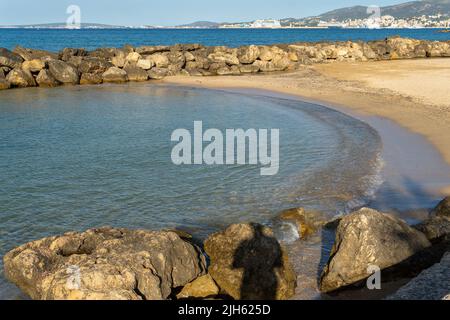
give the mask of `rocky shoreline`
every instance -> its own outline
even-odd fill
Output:
[[[4,275],[32,299],[44,300],[63,299],[105,300],[219,299],[254,300],[282,300],[291,298],[295,294],[297,278],[284,247],[278,242],[270,228],[259,224],[249,223],[231,225],[226,230],[210,235],[203,244],[196,244],[190,235],[179,231],[152,231],[106,228],[94,229],[83,232],[70,232],[60,236],[51,237],[29,243],[12,250],[4,256]],[[279,219],[290,220],[296,223],[302,235],[302,239],[325,228],[335,230],[336,237],[332,252],[319,280],[321,292],[328,293],[366,285],[366,279],[372,276],[374,266],[381,270],[381,281],[385,282],[408,278],[415,278],[388,299],[445,299],[450,295],[450,283],[445,280],[450,278],[449,258],[450,246],[450,196],[441,202],[430,214],[429,219],[416,226],[410,226],[394,216],[364,208],[334,221],[322,221],[321,215],[311,214],[305,209],[293,209],[280,214]]]
[[[109,83],[122,83],[130,81],[145,81],[162,79],[167,76],[181,75],[190,76],[213,76],[251,74],[287,71],[295,70],[303,66],[318,63],[328,63],[338,61],[371,61],[405,59],[443,57],[450,57],[450,41],[430,41],[394,37],[383,40],[366,42],[330,42],[285,44],[269,46],[258,46],[254,45],[232,48],[222,46],[208,47],[197,44],[166,46],[144,46],[138,47],[126,46],[122,48],[101,48],[91,51],[80,48],[66,48],[57,53],[48,51],[17,47],[12,51],[0,47],[0,89],[31,87],[54,87],[62,85],[77,85]]]

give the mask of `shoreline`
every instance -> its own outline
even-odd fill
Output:
[[[450,135],[441,134],[450,131],[450,106],[429,105],[421,101],[416,97],[404,95],[392,90],[383,90],[379,92],[361,82],[351,81],[343,81],[321,73],[313,66],[294,72],[263,75],[228,76],[201,78],[175,76],[164,78],[162,84],[219,90],[231,92],[252,94],[289,99],[320,105],[336,110],[367,123],[379,132],[384,144],[390,143],[388,157],[397,163],[397,168],[407,167],[410,174],[415,172],[415,166],[425,163],[424,167],[435,169],[434,177],[441,181],[437,186],[436,199],[443,196],[450,195],[450,184],[444,181],[450,181]],[[404,156],[401,160],[402,152],[393,142],[391,134],[401,136],[400,143],[414,143],[416,148],[403,148]],[[386,108],[385,104],[386,100],[394,102],[396,108]],[[437,59],[443,62],[450,66],[450,60],[444,59]],[[380,62],[366,62],[359,65],[372,65]],[[320,68],[334,67],[334,65],[319,65]],[[407,160],[415,164],[406,165]],[[439,110],[443,110],[443,114],[437,114]],[[410,113],[405,115],[405,110]],[[448,172],[443,174],[442,170]],[[392,61],[396,63],[401,61]]]

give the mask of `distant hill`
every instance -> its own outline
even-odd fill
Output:
[[[190,28],[216,28],[220,26],[221,24],[219,23],[207,21],[198,21],[193,23],[182,25],[176,26],[183,28],[183,27]]]
[[[450,0],[427,0],[423,1],[414,1],[396,5],[381,7],[381,15],[390,15],[396,18],[407,18],[424,15],[429,16],[439,14],[450,14]],[[334,20],[341,21],[348,19],[364,19],[371,15],[367,13],[367,6],[354,6],[335,10],[322,14],[317,17],[321,20],[326,21]]]
[[[55,23],[39,24],[21,25],[3,26],[0,27],[4,28],[34,28],[39,29],[37,28],[48,29],[62,29],[66,28],[66,23]],[[81,29],[110,29],[127,28],[123,26],[110,25],[106,24],[90,23],[82,23],[80,26]]]

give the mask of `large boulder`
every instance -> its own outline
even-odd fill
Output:
[[[408,284],[401,288],[394,294],[388,297],[388,300],[443,300],[450,292],[450,253],[448,253],[442,258],[441,262],[424,271],[417,277],[410,281]]]
[[[450,218],[450,197],[447,197],[438,204],[436,208],[432,211],[432,214],[433,216],[444,217]]]
[[[146,71],[138,67],[134,66],[128,66],[123,69],[125,72],[126,70],[127,76],[129,81],[133,81],[140,82],[148,80],[148,75]]]
[[[442,241],[445,237],[450,236],[450,197],[448,197],[440,202],[435,209],[432,210],[429,218],[425,221],[414,227],[426,235],[428,239],[434,243]]]
[[[182,239],[174,232],[133,231],[124,229],[103,228],[89,230],[83,233],[71,232],[62,236],[50,237],[23,245],[11,251],[4,256],[4,275],[33,299],[47,300],[72,299],[79,300],[84,299],[89,300],[120,299],[139,300],[144,299],[153,300],[166,299],[171,295],[174,288],[182,287],[204,274],[206,265],[204,257],[196,246]]]
[[[161,68],[155,67],[147,71],[148,76],[150,79],[159,80],[163,79],[164,78],[168,75],[168,69],[164,68]]]
[[[51,60],[47,61],[48,69],[51,75],[57,80],[63,84],[79,84],[79,73],[77,69],[73,66],[63,61],[57,60]]]
[[[271,229],[258,224],[237,224],[229,227],[224,231],[211,235],[205,242],[205,250],[210,258],[209,273],[222,290],[235,299],[255,300],[260,299],[268,300],[279,299],[288,299],[295,293],[296,281],[296,276],[289,261],[286,253],[275,238]]]
[[[177,299],[200,299],[213,298],[219,294],[220,289],[215,282],[211,276],[208,274],[198,278],[184,287],[177,296]]]
[[[38,50],[34,49],[24,48],[20,46],[16,46],[13,52],[19,55],[26,61],[36,60],[40,60],[45,61],[54,59],[55,60],[59,59],[59,55],[56,53],[51,52],[43,50]]]
[[[431,244],[424,234],[410,227],[403,221],[395,217],[368,208],[364,208],[356,212],[342,218],[337,229],[335,242],[328,262],[320,280],[320,288],[322,292],[330,292],[356,283],[367,278],[371,275],[369,270],[374,265],[382,270],[394,266],[403,262],[431,246]]]
[[[140,54],[143,55],[148,55],[156,53],[171,51],[169,46],[140,46],[142,47],[137,47],[135,51]]]
[[[1,68],[0,71],[0,90],[10,89],[10,85],[8,81],[6,81],[5,75],[3,70]]]
[[[112,67],[105,71],[102,75],[103,82],[106,82],[119,83],[128,81],[127,75],[126,71],[123,70],[116,67]]]
[[[44,69],[40,71],[36,78],[36,80],[37,84],[41,87],[55,87],[60,85],[61,83],[55,79],[49,71],[45,69]]]
[[[158,68],[167,68],[169,65],[169,59],[167,55],[157,53],[149,56],[146,58],[149,60]]]
[[[79,71],[82,73],[96,73],[101,74],[111,67],[113,67],[113,64],[104,59],[97,57],[83,57],[81,61],[78,66]]]
[[[208,58],[210,60],[217,63],[225,63],[228,65],[237,65],[241,64],[238,58],[235,54],[224,52],[216,52],[209,55]]]
[[[19,87],[17,88],[31,87],[36,86],[36,82],[33,76],[28,70],[24,70],[21,68],[16,68],[12,70],[11,70],[6,77],[6,81],[10,84],[11,87]]]
[[[22,65],[22,69],[37,73],[41,71],[41,70],[45,68],[45,63],[43,60],[39,59],[31,59],[33,60],[28,60],[24,61]]]
[[[0,48],[0,67],[4,67],[3,66],[11,68],[11,69],[20,67],[23,61],[23,58],[19,55],[4,48]]]
[[[101,73],[83,73],[81,76],[80,80],[80,84],[83,85],[96,84],[100,84],[103,82],[102,75]]]
[[[241,64],[251,64],[255,62],[258,57],[260,53],[259,49],[256,45],[251,45],[249,46],[242,47],[238,49],[238,58]]]

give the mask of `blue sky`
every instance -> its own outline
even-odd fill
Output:
[[[332,9],[360,4],[361,5],[377,5],[381,6],[405,2],[408,0],[343,0],[339,1],[327,0],[279,0],[275,1],[261,0],[229,0],[225,1],[197,0],[104,0],[0,0],[0,25],[31,24],[57,22],[63,22],[67,20],[66,8],[71,4],[77,5],[81,8],[82,22],[91,22],[122,25],[173,25],[187,23],[202,20],[221,22],[248,21],[260,18],[269,18],[302,17],[319,14]]]

